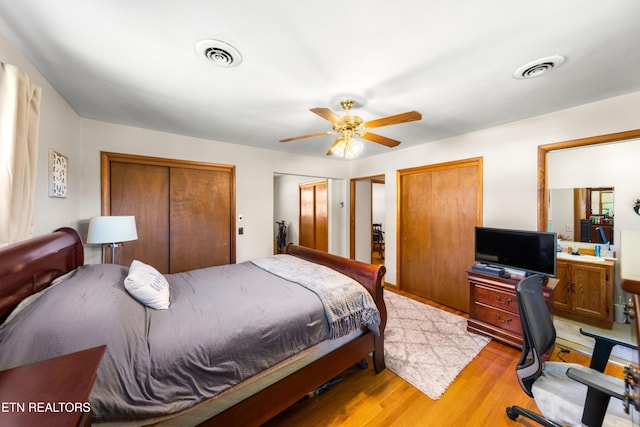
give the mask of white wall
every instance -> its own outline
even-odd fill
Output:
[[[401,169],[475,157],[483,157],[483,222],[487,226],[536,230],[537,226],[537,146],[551,143],[640,128],[640,92],[629,94],[509,124],[401,150],[395,150],[391,153],[350,162],[350,177],[362,177],[385,174],[386,182],[385,226],[386,250],[385,265],[387,269],[386,281],[396,283],[396,247],[388,242],[396,242],[396,171]],[[615,167],[616,168],[637,167],[637,157]],[[632,228],[640,229],[640,222],[636,221]],[[424,121],[428,122],[428,112],[424,112]],[[636,165],[630,165],[634,160]]]
[[[370,180],[362,180],[355,183],[355,192],[356,196],[355,207],[356,214],[355,223],[355,259],[364,262],[371,263],[371,244],[372,202],[372,184]]]
[[[372,223],[378,223],[382,225],[382,230],[385,231],[385,184],[380,182],[372,181]]]
[[[561,235],[564,236],[565,240],[574,241],[580,230],[575,230],[574,217],[574,192],[573,188],[563,188],[554,187],[550,192],[549,200],[548,223],[547,231],[557,232],[559,240]]]

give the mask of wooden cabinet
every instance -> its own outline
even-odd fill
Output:
[[[611,328],[613,321],[613,296],[614,262],[607,260],[598,262],[558,259],[556,276],[558,283],[555,290],[554,303],[554,310],[560,316],[601,327]]]
[[[523,334],[517,304],[515,289],[522,277],[517,276],[510,278],[504,278],[482,274],[471,271],[467,271],[470,289],[470,305],[469,318],[467,324],[467,331],[483,334],[509,345],[520,348],[523,342]],[[553,299],[553,289],[549,287],[544,287],[543,292],[551,310]]]

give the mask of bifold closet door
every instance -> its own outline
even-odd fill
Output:
[[[231,221],[230,215],[231,209],[231,173],[224,171],[172,167],[170,171],[170,245],[171,273],[185,271],[208,266],[228,264],[231,262],[230,255],[231,235],[229,225]]]
[[[118,249],[116,262],[127,266],[135,259],[150,264],[163,273],[174,273],[217,265],[235,263],[235,166],[223,165],[103,152],[101,160],[103,215],[135,215],[139,240],[124,243],[123,247]]]
[[[415,168],[399,171],[399,238],[398,245],[399,285],[400,289],[465,312],[469,311],[469,288],[466,271],[474,262],[474,226],[482,224],[482,161],[478,158]]]
[[[135,215],[138,240],[124,243],[124,246],[118,249],[117,263],[128,266],[135,259],[151,265],[161,272],[166,273],[170,272],[169,243],[170,211],[169,198],[169,167],[161,166],[114,161],[110,163],[110,201],[111,215]],[[110,263],[110,251],[106,251],[107,257]]]
[[[327,181],[299,185],[299,245],[308,247],[328,252],[328,186]]]

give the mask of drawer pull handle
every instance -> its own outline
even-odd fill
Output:
[[[502,319],[500,314],[499,313],[497,314],[496,315],[497,318],[501,323],[506,324],[510,323],[512,320],[512,318],[508,318],[504,320]]]
[[[504,305],[508,305],[513,301],[511,300],[513,299],[509,298],[505,301],[503,301],[500,295],[496,295],[496,298],[499,303]]]

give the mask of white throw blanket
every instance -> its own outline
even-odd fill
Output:
[[[354,280],[328,267],[320,265],[289,255],[278,255],[250,261],[255,265],[260,268],[284,279],[299,284],[315,293],[321,300],[325,310],[329,325],[330,338],[338,338],[356,330],[363,324],[376,335],[379,335],[380,314],[371,295],[363,286]]]

